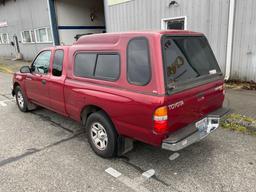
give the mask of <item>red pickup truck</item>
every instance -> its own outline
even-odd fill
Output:
[[[178,151],[202,139],[218,128],[220,119],[228,110],[222,107],[225,93],[223,85],[223,76],[213,53],[204,34],[187,31],[169,30],[171,31],[111,33],[91,35],[82,37],[71,46],[60,46],[48,48],[41,51],[34,60],[31,65],[22,67],[19,72],[15,73],[13,79],[13,89],[12,93],[16,98],[19,109],[24,112],[34,109],[37,104],[80,122],[85,126],[89,142],[95,153],[103,157],[111,157],[122,154],[133,148],[133,141],[136,140],[172,151]]]

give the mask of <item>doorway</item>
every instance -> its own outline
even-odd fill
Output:
[[[106,32],[105,20],[104,5],[104,0],[75,0],[77,1],[71,0],[55,0],[55,8],[56,14],[57,26],[59,37],[60,44],[69,45],[73,44],[76,40],[82,36],[87,35]]]

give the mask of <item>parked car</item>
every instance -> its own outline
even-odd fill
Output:
[[[13,77],[13,89],[12,93],[16,98],[19,109],[24,112],[34,109],[36,105],[39,105],[80,122],[85,126],[89,143],[96,154],[103,157],[111,157],[122,154],[132,149],[134,140],[136,140],[171,151],[178,151],[204,138],[219,127],[220,118],[228,111],[222,107],[225,93],[223,85],[223,76],[213,53],[205,36],[200,33],[187,31],[169,30],[171,31],[111,33],[84,36],[71,46],[58,46],[45,49],[40,52],[30,66],[24,66]]]

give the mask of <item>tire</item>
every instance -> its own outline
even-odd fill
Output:
[[[107,116],[103,111],[97,111],[99,112],[92,113],[88,118],[86,123],[87,135],[88,141],[91,147],[96,154],[104,158],[109,158],[114,157],[116,156],[117,146],[117,134],[113,124]]]
[[[15,88],[15,92],[16,102],[20,111],[25,112],[29,111],[28,110],[28,104],[27,99],[23,91],[20,86],[18,86]]]

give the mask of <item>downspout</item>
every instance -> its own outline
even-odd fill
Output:
[[[236,0],[230,0],[229,7],[229,15],[228,32],[227,47],[226,54],[227,52],[226,59],[226,65],[225,76],[225,80],[228,80],[230,77],[231,70],[232,58],[233,40],[234,30],[235,8]]]
[[[60,45],[58,29],[56,15],[55,7],[54,2],[54,0],[47,0],[48,10],[49,19],[51,28],[53,43],[53,45]]]
[[[109,25],[109,24],[108,20],[109,19],[108,15],[109,17],[108,12],[109,8],[108,5],[108,1],[107,0],[103,0],[104,11],[105,23],[106,32],[109,32],[109,27],[108,29]]]

